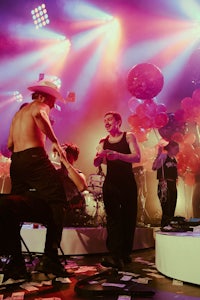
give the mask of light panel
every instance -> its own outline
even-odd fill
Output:
[[[32,10],[31,11],[33,22],[36,28],[37,29],[41,28],[49,24],[50,22],[46,7],[46,6],[44,3],[42,4],[41,5],[37,7]]]

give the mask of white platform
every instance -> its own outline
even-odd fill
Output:
[[[168,233],[157,231],[155,235],[155,243],[156,265],[158,271],[167,276],[171,278],[194,284],[200,284],[200,233],[195,233],[190,231],[182,233]]]
[[[84,254],[103,253],[107,252],[105,241],[106,241],[106,228],[102,227],[91,227],[87,228],[83,227],[84,228],[64,228],[62,237],[61,246],[63,251],[65,255],[77,255]],[[23,226],[21,230],[21,234],[31,252],[43,253],[46,233],[46,227],[33,228],[33,224],[29,224]],[[140,227],[142,228],[136,228],[135,239],[133,247],[133,250],[155,247],[154,232],[153,228]],[[22,246],[22,250],[25,251],[23,244]]]

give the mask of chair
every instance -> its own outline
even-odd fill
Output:
[[[31,252],[27,244],[21,234],[20,235],[21,243],[23,244],[25,249],[26,249],[26,252],[22,252],[24,253],[28,253],[28,255],[30,259],[31,263],[33,263],[34,259],[32,254],[35,252]],[[58,247],[59,248],[64,262],[66,262],[65,257],[64,251],[63,250],[60,244]],[[36,224],[44,226],[45,228],[47,227],[43,224],[37,223]],[[22,227],[25,223],[26,222],[22,223],[21,223],[20,227],[21,225],[21,229]]]
[[[24,197],[28,197],[31,196],[35,197],[36,194],[31,192],[29,196],[25,196],[8,194],[0,194],[0,201],[2,198],[2,202],[0,202],[1,205],[2,203],[2,216],[6,214],[7,210],[7,201],[9,204],[9,199],[12,206],[12,202],[13,200],[14,209],[12,213],[15,213],[15,205],[16,203],[16,207],[20,212],[21,207],[19,206],[20,202],[17,201],[22,200],[22,204],[23,203]],[[20,233],[21,244],[22,243],[23,244],[29,256],[31,262],[32,264],[34,259],[32,254],[28,247],[26,242]],[[41,208],[45,211],[45,215],[47,216],[45,223],[47,221],[48,224],[48,219],[51,218],[50,215],[47,210],[45,205]],[[26,222],[30,222],[33,223],[38,221],[34,220],[37,219],[37,215],[35,218],[35,216],[30,214],[30,221],[28,216],[28,220]],[[23,220],[20,224],[20,231],[25,222],[26,221],[24,220],[26,213],[24,215],[22,211]],[[65,258],[64,252],[63,251],[60,246],[59,244],[58,247],[59,248],[61,252],[63,257]],[[42,220],[41,215],[40,218],[38,220],[39,222],[37,223],[41,224],[46,227],[42,222],[40,223],[41,218]],[[36,210],[40,211],[41,206],[36,206]],[[34,207],[35,207],[36,203],[34,201]],[[34,200],[35,201],[36,198],[34,198]]]

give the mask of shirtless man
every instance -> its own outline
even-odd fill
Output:
[[[57,248],[60,244],[66,207],[66,198],[63,186],[52,163],[51,163],[45,150],[45,144],[46,136],[52,142],[54,150],[62,157],[63,151],[52,128],[49,118],[50,111],[54,106],[56,98],[63,100],[63,99],[56,86],[52,83],[48,81],[40,81],[35,85],[27,88],[32,91],[32,102],[21,108],[14,116],[11,125],[8,140],[8,148],[12,151],[11,160],[10,172],[12,188],[11,194],[21,196],[10,196],[9,201],[3,197],[0,200],[0,227],[5,228],[0,230],[1,242],[3,238],[3,246],[0,246],[0,252],[5,252],[13,257],[4,269],[5,278],[12,278],[16,279],[27,276],[26,267],[21,252],[20,229],[20,223],[25,222],[39,222],[47,225],[47,232],[44,252],[44,256],[37,268],[40,271],[46,273],[52,273],[58,276],[68,275],[59,260]]]

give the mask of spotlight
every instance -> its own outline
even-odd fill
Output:
[[[32,10],[31,11],[33,22],[36,28],[37,29],[38,29],[45,26],[50,23],[50,22],[47,11],[46,6],[44,3],[42,4],[41,5],[37,7]]]
[[[14,91],[13,94],[15,98],[16,101],[18,102],[22,102],[23,101],[23,97],[21,93],[18,91]]]
[[[53,76],[51,80],[59,89],[61,86],[61,79],[56,76],[55,76],[54,77]]]

